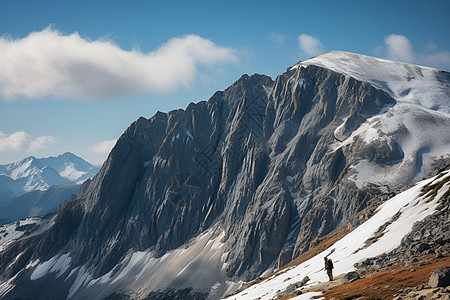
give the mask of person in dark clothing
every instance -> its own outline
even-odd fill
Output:
[[[332,270],[334,267],[331,259],[329,259],[326,257],[324,257],[324,261],[325,267],[324,267],[326,271],[330,281],[333,281],[333,277]]]

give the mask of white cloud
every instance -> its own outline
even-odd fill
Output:
[[[385,38],[385,45],[387,45],[389,58],[396,60],[399,60],[407,62],[413,62],[415,58],[412,45],[408,39],[404,35],[391,34]]]
[[[36,98],[46,96],[52,96],[58,98],[74,98],[95,99],[113,97],[121,94],[138,93],[163,93],[188,87],[193,83],[200,66],[210,66],[223,63],[238,62],[234,49],[219,46],[208,40],[195,35],[186,35],[182,37],[171,39],[159,48],[151,52],[145,53],[138,50],[128,51],[122,49],[111,41],[105,40],[97,40],[93,41],[83,38],[77,33],[65,35],[52,28],[48,28],[42,31],[30,33],[26,38],[13,40],[4,37],[0,38],[0,95],[9,100],[20,98]]]
[[[307,55],[314,56],[321,54],[325,52],[325,48],[319,40],[309,35],[305,34],[301,34],[298,38],[298,42],[300,47],[302,51],[306,53]]]
[[[29,142],[30,137],[29,136],[25,131],[19,131],[21,132],[16,132],[10,135],[6,135],[6,134],[0,132],[0,151],[17,150],[23,150]]]
[[[115,140],[107,140],[99,143],[94,146],[91,150],[96,153],[99,154],[108,154],[112,149],[115,145],[117,141],[117,139],[113,139]]]
[[[450,70],[450,52],[448,51],[440,51],[435,53],[421,56],[420,58],[421,62],[422,63],[428,66],[441,69]]]
[[[438,45],[431,41],[424,47],[425,53],[419,53],[415,52],[411,42],[408,38],[402,35],[392,34],[385,38],[383,46],[379,46],[374,49],[375,56],[386,57],[390,59],[422,65],[446,70],[450,70],[450,52],[439,49]]]
[[[9,135],[0,132],[0,151],[24,151],[31,152],[39,150],[54,144],[58,140],[52,136],[40,136],[35,138],[31,138],[29,134],[24,131],[19,131],[13,133]]]
[[[54,144],[57,140],[55,137],[51,136],[40,136],[31,141],[28,147],[28,151],[31,152],[37,151],[42,149],[46,147]]]

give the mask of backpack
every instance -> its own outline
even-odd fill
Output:
[[[328,259],[327,262],[327,268],[329,269],[333,269],[334,268],[333,263],[331,259]]]

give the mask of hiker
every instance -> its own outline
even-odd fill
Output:
[[[333,281],[333,277],[332,270],[334,267],[331,259],[327,259],[327,257],[324,257],[324,261],[325,267],[324,267],[326,271],[330,281]]]

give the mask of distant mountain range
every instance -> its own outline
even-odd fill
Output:
[[[0,206],[2,209],[0,213],[0,224],[14,221],[21,218],[40,215],[51,211],[55,211],[57,206],[63,201],[67,199],[73,194],[78,192],[80,184],[92,177],[99,171],[100,167],[91,164],[79,157],[68,152],[56,157],[38,158],[31,156],[20,161],[4,165],[0,165]]]

